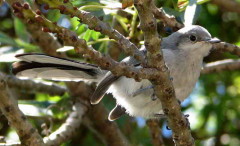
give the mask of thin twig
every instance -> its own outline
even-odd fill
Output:
[[[63,53],[56,52],[56,48],[57,49],[63,46],[57,41],[57,40],[53,38],[53,36],[48,33],[43,32],[41,26],[37,25],[31,21],[25,21],[26,23],[27,29],[30,33],[32,38],[33,38],[34,43],[40,47],[44,53],[49,54],[53,55],[51,56],[56,56],[61,57],[59,56],[65,57],[65,54]],[[24,2],[24,0],[6,0],[7,3],[12,6],[14,3],[19,2],[23,4]],[[21,17],[20,15],[19,17]]]
[[[141,61],[144,62],[144,58],[143,54],[139,51],[137,47],[120,33],[116,30],[106,23],[100,20],[95,16],[87,12],[79,10],[70,3],[64,3],[60,1],[42,0],[36,0],[40,3],[44,3],[49,5],[47,6],[52,9],[59,9],[61,13],[62,13],[70,15],[73,17],[75,16],[79,18],[82,23],[87,24],[89,29],[92,29],[101,33],[109,36],[109,38],[115,39],[127,54],[135,57],[136,59]]]
[[[231,59],[228,59],[224,60],[218,61],[210,63],[209,63],[205,65],[204,66],[202,71],[200,72],[203,74],[215,73],[223,71],[229,71],[240,70],[240,59],[236,60]]]
[[[153,13],[155,17],[155,18],[159,19],[167,26],[173,28],[174,31],[176,31],[184,27],[184,25],[178,22],[174,16],[170,16],[164,12],[162,8],[158,8],[154,5],[153,4],[151,8]]]
[[[89,102],[89,98],[92,94],[94,89],[90,87],[82,82],[76,85],[77,84],[68,84],[71,92],[71,95],[74,97],[81,95],[82,99],[87,103],[85,103],[89,108],[88,107],[89,113],[88,111],[87,115],[92,122],[92,127],[94,127],[94,129],[100,133],[107,145],[120,146],[129,145],[127,140],[124,136],[115,122],[110,122],[107,117],[108,117],[108,113],[106,109],[102,104],[94,105],[96,106],[91,106]],[[78,88],[78,90],[74,89],[77,88]]]
[[[19,79],[14,76],[8,75],[6,75],[0,72],[0,80],[3,79],[5,79],[9,87],[13,87],[18,89],[25,90],[31,92],[37,92],[46,93],[52,95],[60,95],[60,96],[64,94],[67,90],[65,87],[61,86],[58,85],[53,83],[39,82],[32,80],[23,80]]]
[[[164,146],[164,143],[162,138],[162,134],[161,130],[159,126],[159,120],[153,119],[152,120],[148,120],[147,123],[147,124],[149,128],[150,133],[152,137],[152,142],[153,146]]]
[[[236,55],[240,57],[240,47],[226,42],[223,42],[219,43],[213,44],[213,48],[219,51],[228,52],[234,55]]]
[[[92,124],[92,126],[100,133],[101,133],[105,140],[107,144],[107,145],[116,146],[128,146],[129,144],[127,140],[122,133],[118,127],[118,125],[114,122],[110,122],[112,121],[107,120],[107,116],[108,112],[107,111],[103,106],[102,104],[99,104],[90,109],[90,110],[88,114],[92,122],[93,121],[97,121]]]
[[[82,120],[82,116],[84,115],[87,110],[86,106],[80,103],[81,102],[76,102],[73,107],[73,111],[70,114],[66,120],[66,122],[62,124],[59,128],[48,136],[43,139],[45,144],[51,146],[56,145],[56,146],[60,145],[73,137],[79,128],[80,124]]]

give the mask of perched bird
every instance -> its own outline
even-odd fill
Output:
[[[97,66],[72,60],[34,53],[32,54],[20,54],[15,56],[23,61],[15,62],[13,65],[13,73],[18,76],[23,77],[48,79],[52,80],[75,81],[86,80],[99,83],[91,98],[91,104],[97,104],[102,99],[105,93],[112,93],[115,98],[117,103],[115,108],[109,113],[109,120],[114,120],[126,113],[132,116],[140,116],[146,118],[156,118],[163,114],[161,102],[158,98],[155,97],[152,84],[146,79],[138,82],[133,79],[124,77],[125,76],[119,77],[115,76],[108,71],[102,70]],[[185,27],[165,38],[163,38],[161,45],[165,62],[169,69],[177,99],[181,101],[187,98],[192,91],[199,77],[204,57],[208,55],[212,47],[212,43],[217,43],[221,41],[216,38],[212,38],[209,32],[205,28],[195,25]],[[141,67],[140,63],[132,57],[126,57],[123,61],[136,67]],[[146,52],[146,49],[141,51]]]

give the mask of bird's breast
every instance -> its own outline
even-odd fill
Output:
[[[196,83],[200,75],[201,68],[202,66],[202,62],[201,60],[197,60],[185,58],[186,59],[184,59],[180,61],[167,61],[166,59],[166,64],[168,65],[170,70],[170,74],[173,79],[173,85],[175,89],[176,97],[181,101],[182,101],[189,96],[195,86]]]

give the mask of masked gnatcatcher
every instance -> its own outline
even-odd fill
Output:
[[[18,54],[16,57],[23,61],[13,63],[13,73],[21,77],[36,78],[40,78],[54,80],[74,81],[85,80],[96,82],[99,83],[91,98],[91,103],[95,104],[99,103],[105,93],[112,93],[115,98],[117,103],[115,108],[109,113],[109,120],[114,120],[126,113],[132,116],[139,116],[147,118],[155,118],[163,114],[162,106],[160,100],[155,97],[152,85],[149,81],[145,79],[137,83],[134,79],[123,77],[117,77],[107,71],[101,69],[94,65],[75,61],[41,54]],[[190,95],[200,75],[200,72],[202,67],[203,59],[209,52],[212,47],[212,43],[217,43],[221,41],[211,37],[210,33],[205,28],[196,25],[192,25],[181,29],[178,31],[163,39],[161,45],[165,62],[169,69],[177,99],[181,102]],[[123,61],[129,64],[132,64],[137,67],[141,67],[139,62],[132,57],[126,57]],[[146,52],[146,49],[141,51]]]

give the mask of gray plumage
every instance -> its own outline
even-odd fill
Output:
[[[147,118],[154,118],[163,113],[160,100],[154,97],[154,93],[151,87],[152,85],[149,81],[145,79],[140,82],[136,82],[134,79],[123,77],[116,77],[109,72],[101,70],[96,66],[68,60],[60,61],[58,57],[56,62],[53,56],[48,59],[49,56],[39,58],[39,55],[32,56],[30,55],[20,55],[20,59],[28,63],[29,65],[35,63],[42,63],[46,65],[36,72],[34,66],[29,69],[18,69],[22,67],[18,62],[13,65],[13,69],[17,76],[34,77],[39,77],[49,79],[59,79],[64,78],[71,80],[83,79],[98,82],[98,85],[91,99],[91,104],[97,104],[102,98],[105,93],[112,93],[116,99],[117,105],[113,110],[109,116],[109,120],[114,120],[125,113],[125,112],[132,116],[141,116]],[[200,26],[192,25],[181,29],[166,38],[163,38],[161,45],[165,62],[170,71],[170,74],[173,79],[173,84],[177,98],[182,101],[190,95],[199,77],[202,65],[203,59],[209,52],[212,47],[212,43],[218,43],[219,39],[213,39],[207,30]],[[140,63],[131,57],[129,57],[123,60],[123,61],[136,66],[139,67]],[[56,78],[55,75],[61,76],[61,78]],[[58,64],[56,68],[54,68],[54,64]]]

